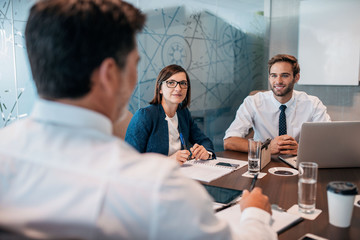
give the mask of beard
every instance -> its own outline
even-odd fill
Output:
[[[293,91],[295,83],[295,79],[293,79],[293,81],[287,86],[280,91],[278,91],[273,87],[275,86],[271,85],[271,89],[275,96],[281,96],[279,97],[285,96]]]

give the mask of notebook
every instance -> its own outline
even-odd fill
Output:
[[[319,168],[337,168],[356,167],[360,167],[360,141],[358,140],[360,136],[360,122],[356,121],[337,121],[333,122],[327,122],[305,123],[302,126],[300,136],[298,152],[298,156],[294,158],[293,156],[280,155],[279,158],[292,166],[297,167],[300,162],[316,162]]]
[[[299,216],[282,211],[272,209],[272,219],[270,224],[274,231],[275,231],[279,234],[300,222],[303,221],[303,218]],[[241,217],[241,211],[240,206],[241,205],[237,204],[233,206],[222,211],[216,213],[217,216],[222,219],[228,222],[231,228],[233,228],[235,232],[239,227],[239,225]]]
[[[247,165],[247,161],[225,158],[217,157],[217,159],[211,160],[190,160],[185,163],[180,167],[180,171],[186,176],[193,179],[205,182],[210,182],[230,173],[242,167]]]

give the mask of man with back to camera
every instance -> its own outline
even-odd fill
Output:
[[[269,226],[271,209],[268,199],[257,187],[250,193],[245,190],[240,205],[243,212],[237,229],[230,229],[229,225],[215,216],[212,207],[212,200],[200,184],[181,175],[177,164],[157,154],[140,154],[123,141],[112,135],[112,125],[122,116],[137,81],[137,65],[139,58],[134,35],[144,27],[145,16],[130,4],[117,0],[48,0],[37,2],[31,9],[25,32],[27,49],[33,76],[40,99],[36,103],[31,116],[0,130],[0,227],[18,235],[40,239],[58,238],[87,239],[277,239],[276,233]]]
[[[248,140],[245,138],[251,128],[254,130],[254,139],[263,142],[268,138],[272,139],[270,144],[271,154],[284,154],[297,155],[298,144],[301,127],[304,122],[326,122],[331,121],[324,105],[317,97],[308,95],[304,92],[294,90],[294,85],[300,80],[300,68],[297,60],[294,56],[283,54],[279,54],[270,59],[268,63],[269,78],[269,84],[272,91],[260,92],[252,96],[246,97],[238,109],[234,120],[226,131],[224,139],[224,149],[246,152],[248,151]]]

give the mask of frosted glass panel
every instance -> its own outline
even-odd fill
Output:
[[[141,9],[148,16],[144,31],[138,35],[137,42],[141,60],[138,66],[138,83],[129,103],[129,110],[133,113],[140,108],[147,106],[153,95],[156,77],[162,68],[170,64],[178,64],[185,68],[190,76],[192,87],[192,98],[190,110],[203,130],[215,143],[216,150],[222,150],[222,140],[225,131],[232,120],[239,105],[253,88],[253,86],[266,88],[266,68],[267,48],[266,29],[269,21],[263,16],[264,0],[199,0],[169,1],[155,0],[130,0],[129,2]],[[6,126],[20,118],[26,117],[30,114],[37,96],[27,57],[24,34],[25,27],[30,8],[36,0],[0,0],[0,127]]]
[[[0,115],[0,127],[7,126],[17,119],[28,116],[29,112],[31,112],[35,98],[37,97],[32,79],[26,52],[24,34],[25,21],[28,15],[29,8],[34,1],[24,1],[18,0],[14,1],[6,0],[8,1],[1,0],[0,3]]]
[[[139,66],[139,85],[135,94],[136,100],[131,102],[130,106],[132,111],[138,109],[138,99],[141,99],[140,107],[147,106],[152,97],[156,78],[161,69],[165,66],[171,64],[178,64],[185,68],[188,72],[193,89],[191,107],[192,110],[198,110],[206,108],[211,109],[215,109],[227,103],[227,95],[222,94],[222,89],[230,84],[237,88],[237,84],[241,81],[248,81],[247,76],[250,76],[250,62],[248,56],[248,49],[246,45],[246,36],[242,31],[237,29],[215,16],[207,12],[201,12],[188,16],[184,7],[171,8],[151,11],[147,12],[148,19],[145,31],[140,34],[138,43],[140,54],[142,59]]]

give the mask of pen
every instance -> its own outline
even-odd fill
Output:
[[[259,173],[257,173],[254,175],[254,179],[253,177],[250,188],[250,193],[252,191],[255,186],[258,176]]]
[[[187,148],[185,144],[185,143],[182,133],[178,134],[180,135],[180,140],[182,145],[184,149],[189,151],[190,153],[188,160],[189,159],[190,159],[192,154],[193,153],[189,150]]]
[[[182,133],[180,133],[180,140],[182,145],[184,149],[187,149],[185,143]]]
[[[266,141],[262,144],[261,149],[266,148],[266,150],[269,144],[270,144],[271,140],[269,137],[267,140],[266,138]]]

